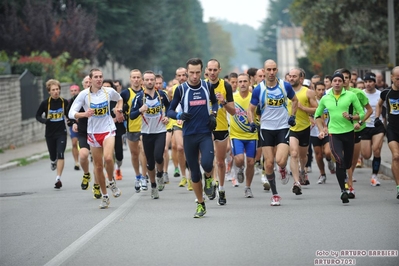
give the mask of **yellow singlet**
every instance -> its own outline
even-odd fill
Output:
[[[309,114],[306,112],[298,108],[296,114],[296,124],[295,126],[290,128],[291,131],[297,132],[302,131],[309,127],[311,124],[309,118]],[[300,90],[296,92],[296,96],[298,100],[298,101],[301,105],[306,107],[310,107],[309,99],[307,97],[307,92],[308,88],[303,86],[302,86]],[[292,101],[288,99],[288,102],[287,107],[290,115],[291,115],[292,103]]]

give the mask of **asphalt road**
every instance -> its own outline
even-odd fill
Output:
[[[82,172],[74,171],[71,153],[67,154],[66,165],[62,180],[64,185],[60,191],[53,188],[55,173],[51,172],[49,160],[42,160],[26,166],[0,172],[0,265],[198,265],[312,265],[324,263],[329,259],[336,257],[334,264],[359,265],[399,265],[399,201],[396,196],[394,180],[381,180],[381,187],[370,187],[369,182],[370,168],[356,169],[355,175],[358,180],[355,184],[356,198],[345,206],[341,203],[339,187],[334,175],[328,175],[327,184],[316,185],[318,174],[315,170],[310,175],[311,186],[303,187],[303,195],[297,196],[290,191],[292,182],[285,186],[278,182],[278,189],[282,198],[280,207],[270,207],[270,193],[263,191],[259,175],[255,176],[252,188],[255,197],[251,199],[244,198],[244,187],[233,188],[230,182],[226,182],[227,206],[218,206],[215,201],[206,201],[207,213],[203,219],[193,219],[196,205],[194,193],[178,187],[179,178],[172,178],[158,200],[151,199],[149,190],[135,193],[133,175],[129,154],[125,150],[125,159],[122,167],[124,178],[117,183],[122,191],[122,196],[116,199],[112,197],[109,209],[101,210],[97,207],[101,201],[93,199],[91,189],[82,192],[80,185]],[[368,252],[374,250],[393,251],[386,256],[372,257]],[[345,250],[361,250],[367,254],[343,256]],[[340,255],[331,255],[334,250]],[[170,166],[170,175],[174,172]]]

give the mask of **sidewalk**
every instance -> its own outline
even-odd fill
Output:
[[[0,171],[12,168],[19,166],[21,160],[25,160],[29,162],[41,159],[46,156],[49,156],[46,143],[43,139],[43,141],[33,143],[18,147],[12,150],[8,149],[3,151],[5,152],[0,153]],[[66,150],[68,151],[72,148],[70,139],[67,139],[67,145]]]
[[[17,148],[13,150],[6,150],[2,153],[0,153],[0,171],[11,168],[19,166],[19,161],[14,160],[21,159],[26,159],[28,162],[40,159],[48,155],[47,147],[45,141],[43,141],[30,144]],[[386,141],[385,137],[381,153],[381,159],[380,173],[392,179],[393,177],[391,169],[391,164],[392,156]],[[372,161],[372,157],[368,160],[363,160],[364,166],[371,167]],[[68,138],[67,145],[67,150],[71,150],[71,142]]]

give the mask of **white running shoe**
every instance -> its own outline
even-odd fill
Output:
[[[158,199],[159,197],[158,188],[152,188],[151,191],[151,195],[152,199]]]
[[[108,208],[108,207],[110,203],[109,197],[107,197],[103,196],[101,202],[99,206],[101,210],[102,209]]]
[[[378,179],[377,175],[373,174],[371,178],[371,186],[380,186],[380,181]]]
[[[147,185],[147,181],[145,177],[143,175],[141,178],[141,189],[145,191],[149,190],[148,189]]]
[[[322,184],[326,183],[326,176],[325,175],[321,175],[318,179],[317,185],[318,184]]]
[[[281,197],[280,196],[276,194],[275,196],[274,194],[271,198],[271,206],[280,206],[280,201]]]
[[[287,171],[286,168],[283,169],[279,167],[279,171],[281,176],[280,175],[281,183],[284,185],[286,185],[289,181],[290,176],[289,176]]]
[[[118,197],[122,194],[121,193],[120,189],[116,186],[116,182],[114,181],[112,182],[110,182],[109,185],[111,189],[112,193],[114,197]]]

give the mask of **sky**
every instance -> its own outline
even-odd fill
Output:
[[[267,6],[269,1],[267,0],[199,0],[202,6],[203,10],[203,18],[205,22],[209,22],[209,18],[224,19],[234,23],[242,24],[246,24],[255,28],[255,29],[259,29],[262,22],[266,17]]]

